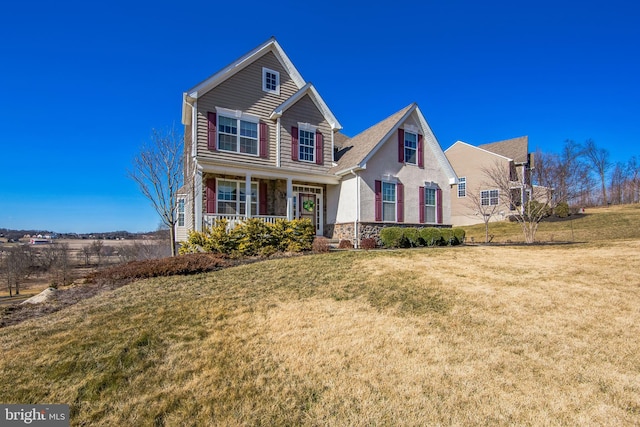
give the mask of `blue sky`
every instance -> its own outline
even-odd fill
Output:
[[[43,229],[61,232],[146,231],[157,229],[159,218],[125,173],[141,144],[149,139],[151,129],[179,126],[182,93],[274,35],[305,79],[312,82],[343,126],[345,134],[353,136],[412,102],[418,103],[444,150],[458,139],[476,145],[528,134],[530,150],[557,151],[567,138],[582,142],[589,138],[610,151],[612,160],[625,162],[633,155],[640,156],[640,5],[632,1],[478,1],[312,2],[127,1],[81,2],[36,0],[29,2],[5,2],[0,11],[0,228]]]

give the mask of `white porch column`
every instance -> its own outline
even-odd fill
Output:
[[[247,172],[246,176],[245,185],[245,214],[247,218],[251,218],[251,205],[252,201],[251,194],[251,174]]]
[[[287,219],[289,220],[293,220],[294,218],[293,205],[293,191],[292,178],[288,176],[287,181]]]
[[[202,171],[200,167],[196,164],[196,171],[195,173],[193,194],[194,200],[193,199],[194,207],[194,225],[195,231],[201,232],[203,228],[203,209],[202,205],[203,193],[203,186]]]

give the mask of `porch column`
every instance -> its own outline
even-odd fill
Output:
[[[194,230],[200,232],[203,228],[203,198],[202,181],[203,183],[202,171],[196,163],[196,170],[194,180],[193,198],[194,216]]]
[[[251,205],[252,201],[251,196],[251,174],[247,172],[246,176],[245,185],[245,214],[247,218],[251,218]]]
[[[294,218],[293,205],[293,191],[292,178],[288,176],[287,181],[287,219],[289,220],[293,220]]]

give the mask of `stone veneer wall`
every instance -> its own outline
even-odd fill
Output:
[[[368,223],[363,222],[358,223],[359,231],[359,240],[366,238],[374,238],[378,246],[382,245],[380,238],[380,231],[384,228],[389,227],[418,228],[418,229],[431,227],[442,228],[451,228],[451,225],[433,224],[417,224],[403,223],[399,224],[393,223]],[[332,224],[328,224],[326,228],[327,236],[331,236],[331,238],[339,240],[350,240],[355,246],[356,242],[353,242],[354,230],[354,223],[350,223]]]

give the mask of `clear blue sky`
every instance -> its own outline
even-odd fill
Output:
[[[531,150],[557,151],[567,138],[582,142],[589,137],[610,151],[613,161],[625,161],[640,151],[640,4],[630,0],[588,1],[417,1],[373,2],[327,1],[307,2],[135,1],[38,1],[6,1],[0,9],[0,227],[19,229],[46,229],[60,232],[147,231],[156,229],[160,220],[125,172],[141,144],[149,139],[152,128],[180,126],[182,93],[274,35],[305,79],[312,82],[342,124],[347,135],[353,136],[410,103],[417,101],[444,150],[458,139],[476,145],[528,134]]]

